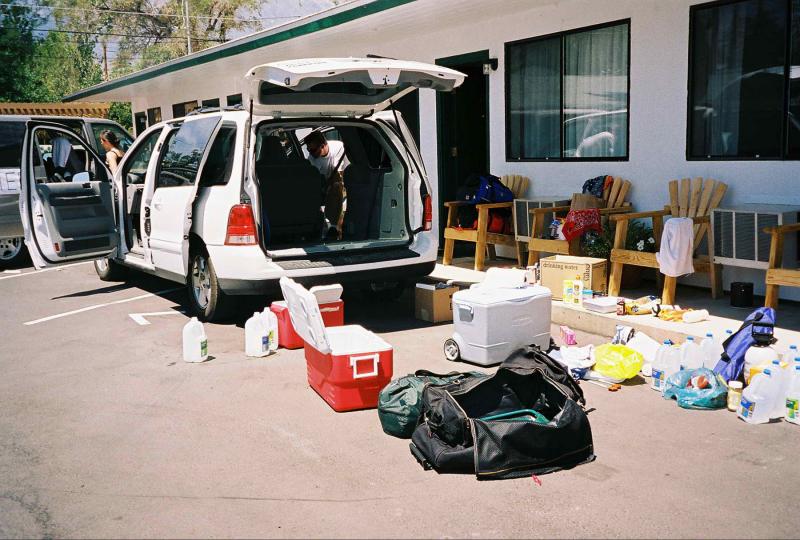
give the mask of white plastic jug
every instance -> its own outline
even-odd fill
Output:
[[[781,356],[782,360],[791,366],[795,359],[799,357],[797,345],[792,344],[789,347]]]
[[[721,344],[714,338],[713,334],[709,332],[701,342],[700,347],[703,353],[704,360],[703,365],[707,368],[713,370],[719,361],[723,350]]]
[[[775,359],[769,368],[773,378],[777,380],[778,393],[775,402],[775,406],[773,411],[772,418],[783,418],[785,414],[785,400],[792,382],[792,374],[787,364]]]
[[[790,385],[785,400],[785,410],[784,419],[789,422],[800,425],[800,364],[796,364],[794,367]]]
[[[694,337],[688,336],[680,348],[680,369],[686,369],[688,370],[700,368],[704,366],[704,355],[702,350],[698,344],[694,341]]]
[[[663,344],[658,348],[652,366],[652,378],[651,385],[652,389],[663,392],[667,374],[670,367],[669,364],[669,355],[672,345],[670,340],[664,340]]]
[[[273,342],[277,343],[275,339],[275,326],[277,326],[277,319],[274,326],[270,324],[270,320],[267,314],[275,316],[271,311],[266,310],[263,312],[256,312],[245,322],[245,352],[248,357],[261,357],[266,356],[275,350],[272,346]]]
[[[744,358],[743,371],[744,380],[746,384],[750,384],[751,380],[751,368],[758,366],[769,366],[774,359],[779,359],[779,355],[775,349],[768,345],[762,345],[754,344],[748,348]]]
[[[266,307],[261,314],[263,319],[264,319],[267,331],[269,346],[269,351],[274,352],[278,350],[279,336],[278,320],[275,313],[271,311],[269,307]]]
[[[208,346],[207,337],[203,325],[196,317],[192,317],[186,324],[183,329],[183,357],[184,361],[193,363],[206,361],[208,358]]]
[[[768,368],[754,377],[749,386],[743,391],[738,414],[739,417],[749,423],[754,424],[765,423],[769,422],[771,417],[778,391],[776,380],[772,378],[771,370]]]

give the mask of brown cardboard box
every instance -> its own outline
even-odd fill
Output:
[[[422,320],[435,323],[450,321],[453,319],[452,308],[452,295],[460,289],[456,286],[452,286],[436,289],[434,284],[418,283],[415,289],[415,318]]]
[[[541,284],[551,290],[553,299],[558,300],[562,299],[564,280],[573,280],[579,275],[584,284],[583,288],[605,293],[607,289],[607,259],[561,255],[555,255],[540,259]]]

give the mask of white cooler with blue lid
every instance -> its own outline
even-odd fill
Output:
[[[477,287],[455,293],[452,298],[454,327],[453,338],[445,343],[445,354],[448,359],[455,360],[461,359],[482,365],[491,365],[501,363],[514,351],[529,345],[536,345],[544,350],[548,349],[550,342],[551,310],[551,293],[549,289],[537,285],[517,288],[495,287]],[[458,348],[453,350],[453,343]]]

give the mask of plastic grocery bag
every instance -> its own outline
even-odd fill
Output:
[[[610,343],[601,345],[595,348],[593,353],[595,361],[594,370],[603,375],[616,379],[629,379],[637,375],[643,366],[644,358],[642,354],[624,345]]]
[[[680,407],[691,409],[716,409],[725,408],[727,404],[727,387],[722,377],[706,367],[692,370],[682,370],[669,376],[666,381],[665,391],[663,395],[665,399],[675,398]]]

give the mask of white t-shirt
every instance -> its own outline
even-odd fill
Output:
[[[326,179],[330,177],[336,166],[341,160],[338,170],[342,171],[350,164],[347,158],[344,154],[344,144],[340,141],[332,140],[328,142],[328,154],[325,156],[316,157],[309,155],[308,159],[311,164],[315,166]]]

